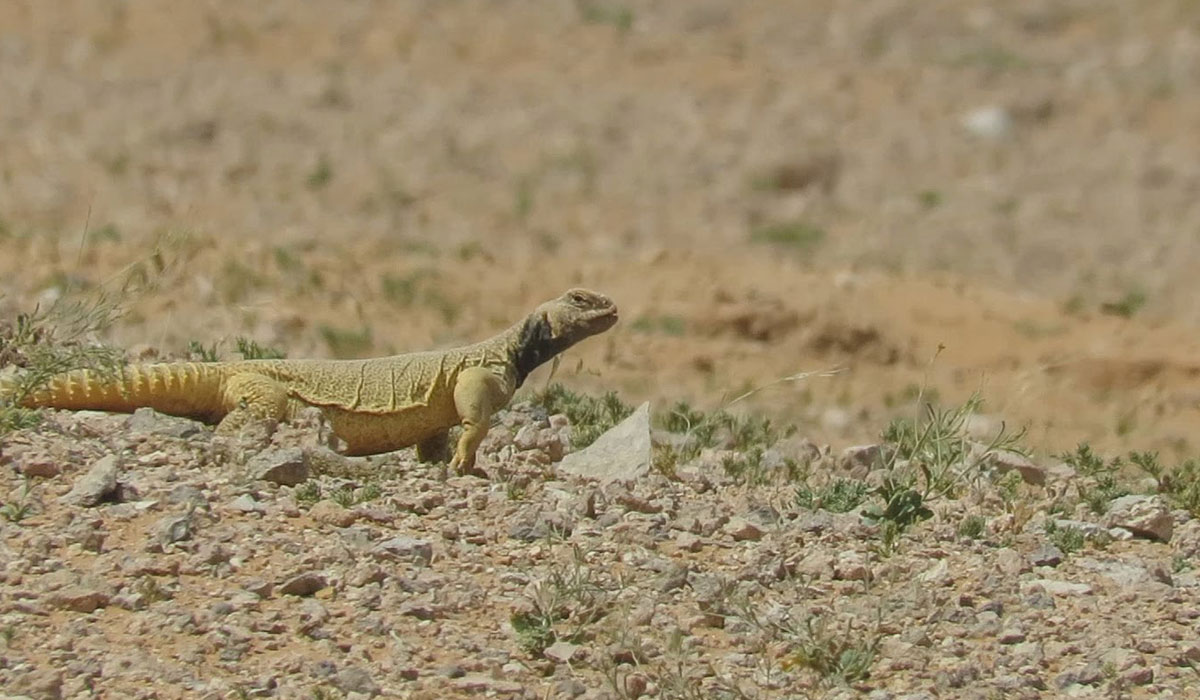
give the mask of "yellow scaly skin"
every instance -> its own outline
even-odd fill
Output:
[[[606,296],[587,290],[574,289],[537,307],[528,317],[488,340],[457,348],[362,360],[256,360],[210,363],[166,363],[128,366],[113,377],[83,369],[58,376],[24,399],[23,406],[127,412],[146,406],[164,413],[218,423],[217,433],[234,433],[251,420],[287,420],[307,406],[319,407],[350,455],[376,454],[416,445],[421,461],[435,461],[445,457],[449,427],[464,426],[450,465],[461,473],[474,471],[477,450],[488,430],[492,414],[504,406],[533,369],[581,340],[609,329],[618,319],[616,306]]]

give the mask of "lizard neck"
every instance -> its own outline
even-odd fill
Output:
[[[565,337],[555,338],[545,318],[535,314],[528,317],[505,332],[498,338],[506,349],[511,365],[515,372],[516,386],[520,387],[531,372],[572,345],[574,341]]]

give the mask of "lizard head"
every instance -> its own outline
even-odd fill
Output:
[[[568,291],[561,296],[541,305],[538,310],[543,316],[548,328],[549,336],[554,339],[571,339],[571,344],[605,331],[612,327],[618,320],[617,307],[607,296],[585,289],[577,288]]]
[[[514,360],[517,370],[519,384],[532,370],[573,345],[591,336],[604,332],[613,326],[618,320],[617,306],[606,296],[586,289],[576,288],[568,291],[561,296],[542,304],[521,323]]]

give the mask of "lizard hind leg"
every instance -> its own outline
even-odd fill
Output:
[[[447,462],[449,458],[449,430],[443,430],[416,444],[416,448],[418,460],[425,463]]]
[[[272,379],[262,375],[248,373],[234,375],[226,380],[222,401],[226,414],[218,424],[216,432],[223,435],[236,434],[247,425],[256,421],[280,421],[288,416],[289,399],[286,387]]]

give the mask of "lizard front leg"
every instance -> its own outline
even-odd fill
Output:
[[[223,397],[223,408],[227,413],[217,426],[216,433],[226,435],[235,434],[252,421],[263,420],[279,421],[286,417],[288,406],[288,395],[286,387],[272,379],[262,375],[248,373],[235,375],[226,379]]]
[[[477,450],[489,430],[492,414],[506,403],[508,398],[501,380],[492,373],[481,367],[470,367],[459,373],[454,389],[454,404],[462,426],[462,433],[449,466],[461,474],[472,474],[486,477],[486,473],[475,467]]]

